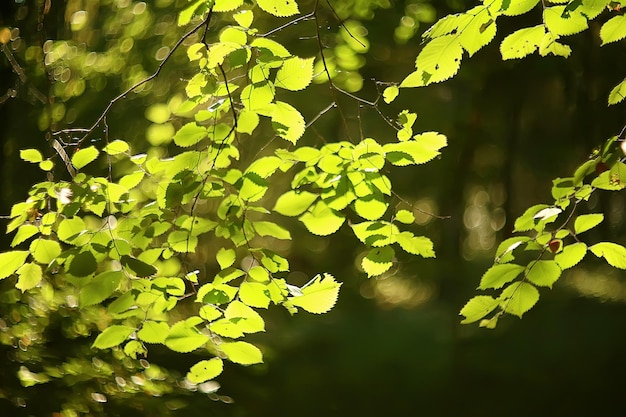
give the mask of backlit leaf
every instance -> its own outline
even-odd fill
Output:
[[[500,46],[500,50],[503,60],[522,58],[535,52],[543,40],[545,33],[546,33],[544,25],[538,25],[533,27],[520,29],[505,37]]]
[[[402,209],[398,211],[395,215],[395,220],[401,223],[407,224],[411,224],[415,222],[415,218],[412,212],[407,210]]]
[[[587,252],[587,248],[586,243],[578,242],[573,244],[565,246],[561,252],[556,255],[554,259],[562,270],[573,267],[579,263],[583,259]]]
[[[364,271],[367,273],[368,277],[378,276],[388,271],[392,266],[395,253],[392,247],[386,246],[385,245],[384,247],[371,249],[368,253],[362,260],[361,265]]]
[[[20,226],[17,231],[11,243],[11,248],[23,242],[33,236],[39,233],[39,229],[37,226],[30,224],[25,224]]]
[[[192,383],[199,384],[204,382],[215,378],[221,374],[223,370],[223,363],[222,359],[218,358],[213,358],[208,360],[203,360],[199,362],[192,366],[186,376],[187,380]]]
[[[539,0],[512,0],[508,2],[502,2],[507,5],[503,7],[503,14],[509,16],[515,16],[519,15],[524,14],[533,9],[539,2]]]
[[[57,231],[57,235],[60,240],[66,243],[78,245],[85,243],[89,240],[89,237],[85,235],[86,229],[86,224],[80,217],[64,218],[60,223]]]
[[[189,147],[195,145],[202,140],[207,137],[207,128],[198,125],[194,122],[186,124],[178,130],[178,131],[174,136],[174,140],[175,144],[181,147]]]
[[[257,221],[252,223],[253,227],[259,236],[267,236],[272,237],[278,239],[291,240],[291,235],[289,231],[283,227],[275,223],[267,221]]]
[[[611,105],[616,104],[620,102],[626,98],[626,79],[625,79],[613,88],[609,94],[608,102],[610,106]]]
[[[83,307],[98,304],[110,297],[116,289],[124,276],[123,271],[106,271],[93,278],[80,290],[79,301],[81,307]]]
[[[399,93],[399,88],[396,86],[389,86],[388,88],[387,86],[383,92],[383,99],[385,103],[389,104],[395,100]]]
[[[341,216],[331,209],[322,201],[319,201],[299,218],[299,219],[311,233],[321,236],[327,236],[337,231],[345,221],[345,217]]]
[[[105,349],[117,346],[126,340],[135,329],[131,327],[123,325],[111,325],[102,331],[97,337],[94,342],[92,346],[99,349]]]
[[[274,130],[279,136],[288,141],[295,144],[305,131],[305,122],[303,117],[299,111],[288,103],[277,101],[274,106],[271,117]]]
[[[142,326],[142,327],[137,333],[137,337],[144,342],[148,343],[159,344],[163,344],[165,340],[169,333],[169,327],[166,322],[156,321],[145,321]]]
[[[591,214],[581,215],[576,218],[574,225],[574,231],[577,235],[593,228],[602,222],[604,218],[604,214],[597,213],[595,214]]]
[[[526,272],[525,275],[527,280],[538,286],[546,286],[551,288],[561,275],[562,271],[557,262],[549,260],[539,260],[537,261],[531,261],[526,268]]]
[[[313,76],[313,67],[314,57],[304,59],[297,57],[292,57],[285,60],[276,75],[275,82],[275,86],[289,90],[296,91],[304,89],[311,83]]]
[[[192,319],[178,322],[172,326],[164,342],[167,347],[176,352],[185,353],[191,352],[205,345],[209,340],[209,336],[201,333],[199,331],[195,326],[200,323]]]
[[[600,242],[588,248],[592,253],[598,257],[604,257],[609,264],[617,268],[626,269],[626,248],[618,244],[610,242]]]
[[[535,305],[539,298],[539,292],[533,285],[525,282],[516,282],[504,289],[501,295],[501,308],[508,313],[520,317]]]
[[[222,247],[218,251],[216,255],[216,259],[221,269],[225,269],[233,265],[236,259],[236,251],[231,248],[227,248]]]
[[[336,282],[332,275],[326,273],[319,275],[308,285],[300,289],[302,294],[288,298],[288,305],[299,307],[311,313],[320,314],[328,312],[336,303],[341,283]]]
[[[618,41],[626,37],[626,15],[618,15],[613,17],[604,23],[600,30],[600,37],[602,41],[602,45],[609,43]]]
[[[318,195],[307,191],[296,191],[290,190],[280,196],[272,210],[286,216],[298,216],[308,209],[318,197]]]
[[[55,259],[61,254],[62,250],[60,245],[57,241],[46,239],[35,239],[31,244],[29,249],[34,259],[38,262],[47,265]]]
[[[23,292],[27,290],[31,289],[37,286],[41,280],[43,275],[42,269],[39,265],[32,263],[26,263],[16,270],[18,275],[18,280],[15,287]]]
[[[415,236],[412,232],[405,231],[395,235],[395,239],[402,249],[409,253],[421,256],[427,258],[435,257],[435,253],[433,247],[433,242],[428,238],[424,236]]]
[[[476,296],[469,300],[461,310],[460,314],[466,317],[460,322],[464,324],[471,323],[480,320],[498,307],[500,301],[490,296],[480,295],[481,296]]]
[[[116,155],[122,153],[128,152],[130,148],[127,142],[118,139],[113,141],[106,145],[103,149],[103,151],[110,155]]]
[[[268,308],[271,300],[269,290],[266,284],[257,282],[244,281],[240,286],[239,293],[239,299],[248,306],[260,308]]]
[[[218,347],[218,349],[227,356],[228,360],[232,362],[244,365],[250,365],[264,362],[263,361],[263,356],[261,351],[255,346],[246,342],[239,341],[235,342],[222,343]]]
[[[564,13],[566,6],[552,6],[544,9],[543,14],[544,23],[550,32],[556,35],[570,35],[581,32],[588,28],[587,18],[578,11],[575,11]]]
[[[20,150],[20,158],[25,161],[27,162],[36,163],[43,161],[43,156],[39,150],[35,149],[22,149],[24,150]]]
[[[496,264],[489,268],[482,277],[478,289],[487,289],[492,288],[497,289],[514,280],[525,268],[521,265],[506,263],[508,264]]]
[[[99,156],[99,152],[94,146],[90,146],[79,150],[75,152],[71,159],[73,165],[76,169],[80,169],[92,162]]]

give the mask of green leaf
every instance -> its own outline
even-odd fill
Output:
[[[205,345],[209,340],[208,336],[199,332],[195,326],[200,323],[196,319],[201,319],[198,317],[194,318],[193,318],[178,322],[172,326],[168,335],[165,339],[165,345],[170,349],[176,352],[185,353],[191,352]]]
[[[79,301],[80,306],[83,307],[98,304],[110,297],[116,289],[124,276],[123,271],[106,271],[93,278],[80,290]]]
[[[351,224],[354,233],[360,241],[369,246],[376,247],[386,246],[395,242],[400,233],[398,227],[392,223],[380,221],[373,222],[364,222],[356,224]],[[413,236],[413,234],[409,232],[402,232],[409,234],[405,235],[404,239],[410,241]],[[413,250],[409,244],[405,243],[410,250],[405,249],[409,252]],[[419,245],[415,251],[421,251]],[[432,249],[432,242],[431,244],[431,251]]]
[[[609,264],[617,268],[626,269],[626,248],[618,244],[610,242],[600,242],[588,248],[592,253],[598,257],[604,257]]]
[[[603,24],[600,30],[600,37],[602,41],[602,45],[609,43],[618,41],[624,39],[626,36],[626,15],[618,15],[613,17]]]
[[[224,313],[225,318],[236,321],[241,330],[246,333],[253,333],[265,331],[265,322],[259,314],[247,305],[239,301],[235,300],[229,304]]]
[[[26,263],[17,270],[18,280],[15,287],[23,292],[27,290],[31,289],[37,286],[41,280],[43,276],[42,268],[38,265],[33,263]]]
[[[378,276],[388,271],[393,265],[393,259],[395,255],[395,251],[390,246],[383,246],[385,247],[371,249],[368,253],[362,260],[361,265],[364,271],[367,273],[368,277]]]
[[[273,210],[285,216],[298,216],[308,209],[318,197],[318,195],[307,191],[295,191],[291,190],[281,195],[276,202]]]
[[[354,209],[358,215],[367,220],[377,220],[382,217],[388,208],[388,204],[382,193],[375,193],[357,199],[354,203]]]
[[[574,230],[576,234],[580,234],[593,228],[602,222],[604,218],[604,214],[587,214],[585,215],[581,215],[576,218],[574,225]]]
[[[271,301],[268,286],[264,283],[245,281],[240,285],[239,292],[239,299],[248,306],[260,308],[268,308]]]
[[[177,230],[169,233],[167,240],[170,247],[173,250],[180,253],[186,253],[195,252],[198,241],[197,236],[191,235],[189,231],[185,230]]]
[[[328,312],[335,304],[337,300],[339,291],[341,284],[336,281],[332,275],[325,273],[322,275],[317,275],[311,282],[300,289],[300,295],[296,295],[289,298],[285,304],[301,308],[311,313],[318,314],[322,314]]]
[[[257,4],[260,8],[266,12],[278,17],[286,17],[294,15],[299,13],[299,9],[296,0],[257,0]]]
[[[227,268],[233,265],[236,259],[236,251],[231,248],[227,248],[222,247],[218,251],[216,255],[216,259],[222,270]]]
[[[289,231],[281,226],[275,223],[267,221],[257,221],[252,223],[253,227],[259,236],[269,236],[278,239],[291,240],[291,235]]]
[[[488,289],[490,288],[497,289],[514,280],[524,269],[524,267],[516,264],[506,263],[508,264],[498,264],[494,265],[487,270],[482,277],[478,289]]]
[[[263,362],[263,356],[261,351],[255,346],[246,342],[239,341],[233,342],[223,343],[218,346],[218,349],[227,356],[228,360],[232,362],[244,365],[249,365]]]
[[[191,20],[194,14],[199,7],[207,3],[207,0],[197,0],[189,5],[179,13],[178,20],[178,25],[181,26],[188,24]]]
[[[303,117],[299,111],[288,103],[277,101],[274,106],[271,116],[273,129],[279,136],[288,141],[295,144],[305,131],[306,125]]]
[[[547,56],[548,54],[552,54],[556,56],[561,56],[566,58],[570,56],[571,52],[571,48],[567,45],[562,44],[556,41],[559,37],[550,32],[549,32],[544,35],[544,37],[539,45],[539,54],[542,56]]]
[[[243,4],[244,0],[215,0],[213,7],[213,12],[227,12],[232,11],[238,8]],[[210,5],[210,1],[204,0],[207,1]]]
[[[92,274],[98,269],[98,264],[94,254],[89,251],[85,251],[83,252],[77,253],[69,257],[69,263],[68,272],[73,275],[77,277],[84,277]]]
[[[446,35],[431,40],[419,54],[416,60],[416,68],[420,71],[425,74],[425,83],[426,85],[446,80],[455,75],[460,67],[463,51],[457,35]]]
[[[481,296],[476,296],[469,300],[461,310],[459,313],[465,317],[460,323],[464,324],[472,323],[481,319],[498,307],[500,301],[490,296],[480,295]]]
[[[57,232],[57,237],[63,242],[76,245],[81,245],[85,243],[89,240],[89,236],[86,235],[87,230],[85,222],[80,217],[64,218],[60,223]]]
[[[39,233],[39,229],[37,226],[30,224],[24,224],[18,228],[17,232],[14,237],[11,243],[11,247],[14,247],[19,244],[23,242],[33,236]]]
[[[142,326],[142,327],[137,333],[137,337],[144,342],[154,344],[164,344],[165,340],[169,333],[169,327],[166,322],[156,321],[145,321]]]
[[[123,255],[120,260],[121,263],[132,275],[143,278],[148,277],[155,275],[158,271],[156,267],[131,256],[127,255]]]
[[[616,104],[620,102],[626,98],[626,79],[625,79],[613,88],[609,94],[608,102],[610,106],[611,105]]]
[[[531,261],[526,268],[526,272],[525,275],[527,280],[538,286],[546,286],[551,288],[561,275],[562,271],[557,262],[549,260],[539,260],[537,261]]]
[[[578,242],[573,244],[565,246],[561,252],[556,255],[554,259],[562,270],[568,269],[576,265],[583,259],[587,252],[587,248],[586,243]]]
[[[244,108],[239,112],[237,120],[237,132],[243,133],[252,134],[258,125],[260,120],[258,114],[255,112]]]
[[[311,82],[313,78],[313,69],[314,57],[304,59],[297,57],[292,57],[285,60],[276,75],[275,82],[275,86],[293,91],[297,91],[305,89]]]
[[[501,302],[500,305],[505,312],[520,317],[535,305],[539,298],[539,291],[531,284],[522,281],[511,284],[511,285],[504,289],[500,297]]]
[[[520,29],[505,37],[500,46],[500,50],[503,60],[522,58],[535,52],[543,40],[545,33],[546,33],[544,25],[538,25],[533,27]]]
[[[103,151],[110,155],[115,155],[128,152],[130,148],[127,142],[118,139],[113,141],[106,145],[103,149]]]
[[[213,358],[208,360],[203,360],[199,362],[192,366],[186,376],[187,380],[195,384],[199,384],[204,382],[215,378],[221,374],[223,370],[223,363],[222,359],[218,358]]]
[[[535,224],[536,215],[542,210],[551,207],[544,204],[540,204],[531,207],[526,210],[522,215],[515,220],[514,227],[514,232],[521,232],[528,231],[534,228]]]
[[[553,6],[544,9],[543,14],[544,23],[549,31],[556,35],[570,35],[584,31],[588,28],[587,18],[577,11],[573,11],[565,13],[565,6]]]
[[[430,161],[440,155],[439,148],[445,146],[445,143],[437,148],[433,143],[431,135],[425,136],[425,140],[419,140],[423,137],[417,135],[414,140],[385,144],[383,148],[386,154],[387,160],[394,165],[399,166],[405,166],[413,164],[423,164]],[[440,136],[445,139],[445,136],[439,135]]]
[[[496,251],[495,256],[495,262],[500,263],[506,263],[511,261],[514,259],[513,252],[517,247],[530,240],[530,238],[526,236],[517,236],[515,237],[509,238],[500,243]]]
[[[99,156],[99,152],[95,146],[91,146],[79,150],[75,152],[71,159],[73,165],[76,169],[80,169],[92,162]]]
[[[29,249],[34,259],[38,262],[46,265],[50,263],[54,260],[61,254],[62,250],[60,245],[57,241],[46,239],[40,238],[32,242]]]
[[[93,343],[92,347],[100,349],[105,349],[117,346],[126,340],[135,329],[131,327],[123,325],[113,325],[108,327],[101,333],[97,337]]]
[[[396,86],[389,86],[388,88],[387,86],[383,92],[383,99],[385,103],[389,104],[395,100],[399,93],[399,88]]]
[[[51,171],[54,167],[54,163],[50,160],[44,160],[39,163],[39,168],[44,171]]]
[[[413,224],[415,220],[415,218],[412,212],[408,210],[403,209],[398,211],[395,215],[394,219],[399,222],[401,223],[408,224]]]
[[[515,16],[519,15],[524,14],[533,9],[539,2],[539,0],[512,0],[507,2],[503,2],[503,6],[502,7],[504,15],[509,16]]]
[[[302,215],[299,219],[311,233],[321,236],[326,236],[332,234],[338,230],[344,222],[345,218],[341,216],[327,206],[327,204],[319,200],[315,205]]]
[[[268,112],[274,99],[275,93],[275,89],[273,83],[269,81],[260,82],[246,85],[242,90],[240,94],[241,102],[247,110],[264,114]]]
[[[435,258],[435,253],[433,247],[433,242],[428,238],[424,236],[415,236],[412,232],[405,231],[395,235],[395,239],[402,249],[409,253],[421,256],[425,258]]]
[[[43,156],[39,150],[35,149],[23,149],[25,150],[20,150],[20,158],[25,161],[28,162],[34,163],[38,163],[43,161]]]
[[[459,40],[461,45],[468,53],[470,57],[483,47],[492,41],[496,33],[496,24],[495,17],[493,17],[486,6],[478,6],[466,12],[466,16],[472,16],[460,30]]]
[[[174,136],[174,140],[175,144],[181,147],[189,147],[195,145],[207,137],[207,129],[204,127],[198,125],[194,122],[190,122],[181,127],[178,131]]]

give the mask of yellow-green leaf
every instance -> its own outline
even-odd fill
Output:
[[[393,259],[395,254],[394,249],[388,246],[383,246],[385,247],[371,249],[368,253],[362,260],[361,265],[364,271],[367,273],[368,277],[378,276],[388,271],[393,265]]]
[[[299,218],[299,219],[311,233],[321,236],[327,236],[337,231],[345,221],[345,218],[337,213],[326,205],[323,201],[319,201]]]
[[[539,291],[531,284],[521,281],[512,284],[504,289],[500,297],[501,302],[500,305],[503,310],[508,313],[520,317],[535,305],[539,298]]]
[[[233,342],[223,343],[218,346],[219,350],[226,355],[228,359],[232,362],[244,365],[249,365],[263,362],[263,356],[261,351],[255,346],[246,342],[236,341],[238,342]]]
[[[461,310],[459,313],[465,317],[461,322],[463,324],[471,323],[480,320],[495,309],[496,309],[499,304],[499,300],[490,296],[480,295],[481,296],[476,296],[469,300]]]
[[[266,12],[278,17],[286,17],[294,15],[299,13],[299,9],[296,0],[257,0],[257,4],[260,8]]]
[[[300,289],[301,295],[297,295],[290,297],[286,303],[288,305],[299,307],[311,313],[320,314],[328,312],[336,303],[341,284],[336,281],[332,275],[325,273],[323,275],[319,275],[307,285]]]
[[[313,67],[314,57],[308,58],[291,57],[285,60],[276,74],[275,82],[274,86],[293,91],[303,90],[310,84],[313,78]]]
[[[223,363],[222,359],[218,358],[214,358],[207,360],[203,360],[197,363],[191,367],[189,372],[187,373],[186,377],[191,383],[198,384],[202,383],[206,381],[211,380],[215,378],[221,374],[223,370]]]
[[[99,156],[99,152],[94,145],[86,148],[78,150],[71,158],[72,164],[76,169],[80,169],[92,162]]]
[[[17,271],[18,276],[18,280],[15,287],[23,292],[27,290],[31,289],[37,286],[41,280],[43,275],[42,269],[39,265],[32,263],[26,263],[20,267]]]
[[[25,150],[20,150],[20,158],[25,161],[27,162],[36,163],[43,161],[43,157],[40,151],[36,149],[23,149]]]
[[[35,260],[40,263],[47,265],[55,259],[61,254],[62,250],[60,245],[57,241],[46,239],[40,239],[42,238],[32,241],[29,249]]]
[[[104,349],[113,347],[118,345],[125,341],[128,337],[135,329],[131,327],[123,325],[113,325],[108,327],[101,333],[97,337],[94,342],[92,346],[99,349]]]

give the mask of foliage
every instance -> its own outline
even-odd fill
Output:
[[[313,277],[304,286],[289,281],[291,269],[288,246],[296,243],[291,232],[300,227],[321,238],[349,230],[366,251],[359,264],[368,277],[384,275],[397,263],[397,250],[425,258],[435,257],[433,241],[415,229],[414,207],[395,192],[389,172],[432,162],[448,144],[444,134],[413,131],[417,115],[407,108],[393,120],[385,114],[402,90],[442,82],[458,74],[465,52],[471,57],[495,39],[497,18],[517,16],[542,8],[538,24],[509,33],[499,44],[503,61],[535,54],[568,57],[572,51],[561,39],[588,29],[589,21],[610,15],[598,31],[603,46],[626,38],[619,2],[579,1],[546,3],[535,0],[494,0],[440,19],[423,35],[426,43],[417,56],[414,71],[399,82],[376,82],[376,97],[372,102],[354,95],[363,88],[364,78],[359,72],[369,47],[367,32],[358,18],[371,18],[379,3],[343,2],[339,5],[288,1],[191,0],[178,11],[177,24],[189,30],[175,40],[152,75],[141,68],[123,77],[127,84],[87,129],[55,127],[66,105],[49,103],[39,122],[55,154],[33,148],[22,149],[19,157],[41,169],[46,180],[33,185],[26,200],[12,206],[6,231],[13,234],[10,250],[0,254],[0,279],[15,279],[14,302],[29,297],[47,313],[65,311],[86,322],[72,337],[84,337],[97,332],[91,346],[131,365],[114,372],[131,378],[143,372],[137,361],[159,347],[194,357],[185,380],[193,388],[221,376],[227,362],[244,365],[261,364],[264,352],[248,335],[265,331],[264,311],[280,305],[290,312],[326,313],[335,305],[341,284],[329,271],[308,271]],[[478,288],[489,292],[473,297],[462,309],[463,322],[493,328],[504,313],[522,317],[540,298],[538,287],[553,287],[564,270],[575,267],[589,251],[615,268],[626,269],[626,248],[614,242],[583,243],[578,236],[603,223],[604,213],[581,213],[581,208],[598,190],[619,191],[626,187],[621,134],[606,141],[571,176],[554,180],[551,204],[534,205],[515,221],[515,232],[525,233],[502,241],[496,251],[494,264],[483,275]],[[294,100],[326,83],[333,94],[374,109],[390,127],[384,137],[311,139],[315,122],[336,110],[338,99],[307,119]],[[130,138],[110,135],[109,110],[129,94],[157,87],[160,73],[183,47],[186,56],[184,93],[162,103],[153,103],[146,109],[148,146]],[[46,70],[62,73],[83,66],[85,57],[74,53],[69,43],[52,43],[33,59],[45,58]],[[288,39],[271,37],[310,19],[316,52],[296,55]],[[127,27],[109,21],[121,38],[139,40],[152,15],[143,13]],[[64,374],[49,369],[37,374],[25,368],[20,375],[23,385],[43,384]],[[52,96],[64,98],[83,94],[85,79],[73,77],[65,90],[53,83]],[[322,43],[319,28],[336,17],[342,18],[332,49]],[[609,93],[609,105],[623,101],[624,80]],[[120,41],[105,54],[131,50]],[[395,37],[406,40],[413,35],[399,29]],[[154,392],[167,392],[167,384],[158,382]],[[124,385],[124,392],[146,389],[136,386]],[[428,12],[417,20],[429,22]]]

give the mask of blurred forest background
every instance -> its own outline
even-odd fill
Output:
[[[359,265],[362,248],[347,231],[328,238],[314,237],[295,222],[290,226],[295,244],[290,253],[293,272],[308,276],[326,270],[344,282],[337,306],[322,317],[304,313],[291,317],[282,309],[269,309],[266,332],[252,339],[264,349],[266,363],[248,368],[230,364],[214,384],[195,392],[180,382],[194,359],[156,348],[140,364],[89,348],[95,336],[83,336],[98,310],[77,313],[61,303],[56,310],[43,310],[14,288],[14,279],[0,280],[0,416],[48,416],[65,408],[79,415],[292,416],[379,416],[434,415],[438,416],[531,415],[578,416],[623,414],[623,379],[626,372],[626,282],[623,273],[589,257],[578,267],[566,272],[551,291],[543,290],[540,302],[521,320],[509,316],[493,331],[459,323],[458,311],[474,293],[483,272],[491,265],[496,245],[511,233],[513,221],[529,206],[550,200],[551,179],[568,175],[605,139],[618,133],[626,122],[623,106],[606,107],[607,92],[626,75],[626,49],[623,41],[602,48],[593,22],[590,30],[566,40],[574,51],[569,59],[533,56],[520,61],[502,62],[495,43],[465,62],[455,79],[428,88],[403,90],[394,104],[379,109],[392,119],[404,107],[417,113],[416,131],[440,131],[450,140],[440,159],[415,169],[393,171],[395,190],[421,210],[450,218],[436,218],[416,211],[418,225],[435,243],[436,259],[401,258],[398,266],[379,279],[368,280]],[[154,71],[186,29],[176,26],[177,13],[187,1],[83,0],[3,0],[0,4],[0,126],[0,214],[7,215],[13,203],[24,199],[31,184],[45,179],[40,171],[19,159],[19,149],[36,147],[52,156],[45,131],[91,126],[113,97]],[[474,6],[470,0],[332,0],[338,16],[364,25],[370,45],[359,57],[348,85],[363,99],[376,98],[376,81],[399,81],[413,70],[422,32],[439,17]],[[131,142],[134,148],[165,154],[178,122],[169,110],[183,99],[184,77],[190,72],[185,52],[175,53],[156,79],[114,106],[108,120],[112,136]],[[322,115],[302,140],[333,139],[394,134],[374,110],[343,96],[339,111]],[[626,244],[624,196],[607,194],[593,196],[588,208],[606,213],[607,219],[592,237]],[[296,55],[312,56],[319,52],[313,25],[305,20],[274,35]],[[332,101],[327,83],[292,99],[309,122]],[[327,26],[321,28],[324,44],[333,48],[341,22],[327,9]],[[535,18],[532,14],[521,19],[502,18],[496,39]],[[45,111],[36,91],[54,99]],[[24,72],[16,76],[8,57],[13,56]],[[308,0],[298,4],[304,13],[313,6]],[[7,249],[12,237],[2,236],[0,246]]]

